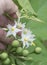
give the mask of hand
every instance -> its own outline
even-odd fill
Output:
[[[1,0],[0,3],[0,27],[6,27],[8,23],[9,24],[12,24],[13,26],[14,22],[13,21],[8,19],[7,17],[3,16],[4,12],[8,12],[10,16],[14,17],[15,19],[17,17],[16,13],[18,10],[17,4],[16,6],[12,0]],[[11,37],[10,38],[6,38],[6,32],[4,30],[0,29],[0,50],[3,50],[7,47],[4,45],[8,44],[12,44],[10,43],[15,39]]]

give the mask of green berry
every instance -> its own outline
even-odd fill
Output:
[[[8,54],[5,52],[3,52],[0,56],[2,60],[3,58],[3,60],[7,58],[8,58]]]
[[[40,54],[42,49],[40,47],[36,47],[35,50],[35,52],[39,54],[39,52]]]
[[[14,47],[18,47],[19,45],[19,41],[18,40],[14,40],[12,43],[13,48]]]
[[[23,56],[27,56],[29,53],[29,51],[27,50],[23,50]]]
[[[7,59],[3,61],[3,64],[5,65],[9,65],[11,61],[10,60],[8,57]]]
[[[21,54],[23,49],[22,47],[18,47],[16,51],[18,54]]]

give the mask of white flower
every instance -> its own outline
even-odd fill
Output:
[[[25,28],[22,30],[22,33],[26,35],[26,34],[29,35],[27,34],[32,34],[32,33],[29,29]]]
[[[13,26],[12,27],[9,23],[7,26],[7,27],[9,31],[7,33],[7,37],[11,35],[13,35],[16,39],[16,34],[21,31],[20,29],[16,28],[16,24]]]
[[[21,23],[19,20],[19,22],[13,21],[15,22],[18,29],[24,29],[25,27],[25,23]]]
[[[25,23],[21,24],[23,23],[19,22],[17,24],[18,29],[19,28],[24,29],[25,27]]]
[[[26,47],[28,48],[31,42],[32,42],[36,39],[34,37],[36,36],[32,34],[29,33],[31,32],[26,33],[28,34],[23,34],[22,32],[21,38],[22,36],[21,40],[23,44],[23,48]]]

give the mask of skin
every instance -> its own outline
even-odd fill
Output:
[[[7,24],[9,24],[13,25],[15,23],[13,21],[8,19],[8,18],[3,15],[6,11],[10,16],[12,16],[13,18],[17,18],[16,11],[17,13],[18,9],[17,4],[16,6],[12,0],[1,0],[0,3],[0,27],[7,27]],[[0,29],[0,50],[2,50],[6,49],[6,45],[5,47],[6,44],[11,44],[11,42],[15,39],[13,37],[7,38],[6,37],[6,32],[4,30]]]

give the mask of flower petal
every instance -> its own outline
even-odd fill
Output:
[[[16,33],[14,32],[12,32],[12,34],[16,39]]]
[[[23,42],[23,49],[25,46],[25,42]]]
[[[9,25],[8,23],[7,27],[10,31],[12,27],[10,24]]]
[[[28,42],[24,43],[26,44],[26,48],[30,47],[29,46],[29,43]]]
[[[17,33],[21,31],[21,30],[16,28],[15,31]]]
[[[11,31],[8,31],[6,36],[8,37],[9,36],[12,34]]]

